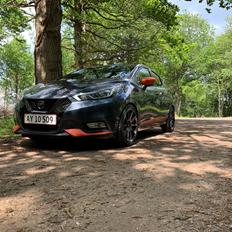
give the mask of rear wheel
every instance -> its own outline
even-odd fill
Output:
[[[162,131],[165,132],[173,132],[175,127],[175,110],[173,106],[172,106],[169,111],[167,120],[165,124],[161,125]]]
[[[134,143],[137,136],[138,128],[138,115],[136,110],[134,106],[130,105],[128,105],[123,111],[119,122],[118,129],[116,137],[117,143],[121,146],[129,146],[133,144]]]

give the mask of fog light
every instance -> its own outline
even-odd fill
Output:
[[[106,124],[103,122],[94,122],[90,123],[87,123],[87,126],[92,129],[102,129],[107,128]]]

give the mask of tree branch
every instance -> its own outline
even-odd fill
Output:
[[[117,44],[116,44],[109,40],[107,38],[97,34],[96,33],[89,30],[87,30],[85,31],[93,35],[94,36],[104,40],[110,44],[111,44],[121,49],[125,49],[124,48]]]
[[[113,27],[109,27],[97,22],[85,21],[85,23],[93,25],[95,25],[103,27],[105,29],[119,29],[123,27],[127,27],[130,25],[126,24],[122,24],[118,26]]]

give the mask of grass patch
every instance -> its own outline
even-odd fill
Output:
[[[1,118],[0,119],[0,139],[13,139],[11,140],[18,138],[19,136],[13,133],[12,129],[15,125],[13,116],[7,116],[9,117]]]

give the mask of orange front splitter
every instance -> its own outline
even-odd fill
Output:
[[[80,129],[69,129],[65,130],[67,133],[75,137],[83,137],[90,136],[105,135],[109,135],[113,133],[111,131],[95,132],[91,133],[87,133],[83,131]]]

